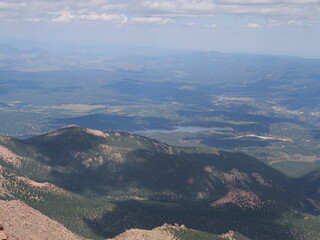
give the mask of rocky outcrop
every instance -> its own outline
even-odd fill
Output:
[[[8,240],[9,238],[9,237],[8,233],[4,230],[3,224],[4,223],[0,222],[0,240]]]
[[[215,207],[227,204],[233,204],[241,208],[249,208],[253,209],[261,203],[261,202],[258,196],[252,192],[239,189],[232,189],[223,197],[216,201],[211,204],[211,206]]]
[[[38,211],[30,207],[22,202],[17,200],[13,200],[9,201],[0,200],[0,220],[4,222],[0,226],[0,240],[27,240],[25,239],[41,240],[45,239],[50,240],[64,239],[65,240],[80,240],[84,238],[82,238],[76,235],[67,229],[61,224],[53,220],[42,214]]]

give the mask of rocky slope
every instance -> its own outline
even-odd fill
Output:
[[[106,239],[109,240],[167,240],[181,240],[190,239],[199,240],[197,239],[206,240],[249,240],[249,239],[233,231],[230,231],[224,234],[219,235],[215,235],[202,232],[191,229],[187,229],[184,225],[179,226],[178,224],[172,225],[165,224],[162,226],[158,227],[151,230],[130,229],[112,239]]]
[[[53,220],[42,214],[38,211],[30,207],[24,203],[18,200],[4,201],[0,199],[0,220],[2,221],[2,225],[5,230],[6,234],[0,232],[0,236],[6,236],[6,238],[0,238],[0,239],[17,240],[29,239],[38,240],[48,239],[53,240],[61,239],[68,240],[80,240],[85,238],[77,236],[71,232],[58,222]]]
[[[152,240],[176,240],[172,233],[168,232],[166,228],[160,227],[159,228],[155,228],[151,230],[133,229],[128,230],[112,239],[107,239],[110,240],[125,240],[129,239]]]

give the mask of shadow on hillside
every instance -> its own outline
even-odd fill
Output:
[[[258,110],[249,105],[230,104],[228,107],[223,110],[211,111],[203,111],[199,112],[195,111],[188,111],[184,110],[176,111],[178,115],[192,119],[196,117],[209,118],[216,117],[231,121],[230,122],[224,121],[226,122],[207,120],[209,121],[197,121],[189,122],[190,125],[195,124],[202,127],[229,127],[236,131],[243,132],[259,134],[266,134],[270,133],[270,127],[272,124],[283,123],[289,123],[296,124],[302,126],[311,126],[299,120],[281,117],[271,116],[266,116],[258,114],[251,113],[252,110],[254,112]],[[246,122],[246,124],[241,124],[242,122]]]
[[[131,97],[131,101],[135,101],[139,102],[142,99],[147,99],[156,102],[169,103],[174,102],[178,102],[186,104],[197,104],[203,106],[211,106],[210,99],[211,99],[211,95],[216,89],[214,88],[209,90],[201,85],[192,83],[188,83],[188,87],[186,89],[184,83],[171,81],[152,82],[140,81],[136,79],[125,79],[111,84],[106,85],[107,89],[112,89],[117,92]]]
[[[115,191],[124,195],[130,189],[136,189],[138,195],[143,192],[148,192],[155,197],[159,193],[170,192],[174,193],[173,199],[168,199],[164,201],[174,201],[186,199],[196,199],[199,192],[207,192],[210,199],[221,197],[227,192],[229,187],[223,181],[221,174],[236,170],[251,176],[252,173],[259,174],[265,179],[273,184],[272,188],[262,185],[255,181],[251,181],[247,183],[251,191],[257,192],[265,199],[279,201],[284,204],[297,205],[297,200],[299,200],[299,194],[294,190],[294,186],[292,180],[284,176],[283,174],[261,162],[243,153],[238,153],[220,152],[219,154],[193,153],[168,154],[163,151],[147,150],[136,150],[127,154],[124,162],[107,161],[101,166],[95,169],[87,169],[81,165],[78,171],[66,172],[53,172],[53,176],[57,181],[57,185],[73,192],[82,193],[88,190],[97,194],[105,196]],[[243,188],[242,182],[238,179],[239,183],[235,182],[232,186],[236,188]],[[215,177],[210,173],[203,170],[210,165]],[[158,196],[161,198],[166,196]]]
[[[261,240],[280,239],[278,240],[295,239],[290,233],[290,227],[277,223],[281,216],[281,211],[277,210],[260,211],[246,210],[241,210],[237,208],[227,208],[223,210],[212,209],[194,205],[175,207],[147,204],[135,201],[120,202],[122,203],[117,202],[117,207],[110,211],[106,211],[101,218],[91,220],[89,219],[84,219],[87,225],[97,234],[105,238],[111,238],[131,228],[150,229],[163,225],[164,223],[173,224],[184,224],[189,228],[216,234],[220,234],[225,233],[231,230],[238,232],[252,239]]]

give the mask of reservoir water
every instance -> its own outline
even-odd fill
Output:
[[[140,131],[135,132],[140,134],[155,133],[181,133],[183,132],[192,133],[206,131],[214,130],[217,131],[233,131],[233,129],[229,127],[206,127],[188,126],[175,126],[174,129],[169,130],[165,129],[148,129]]]

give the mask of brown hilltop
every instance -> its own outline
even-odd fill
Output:
[[[172,230],[184,230],[187,228],[183,225],[179,226],[178,224],[173,225],[165,224],[163,226],[157,227],[151,230],[137,229],[131,229],[127,230],[123,233],[111,239],[106,239],[109,240],[177,240],[175,236],[172,234]]]
[[[185,227],[186,226],[182,224],[180,227],[178,224],[170,225],[172,224],[165,224],[163,225],[155,228],[151,230],[135,229],[131,229],[127,230],[123,233],[111,239],[105,239],[108,240],[176,240],[180,239],[179,237],[175,236],[174,231],[179,232],[179,231],[192,233],[197,233],[199,234],[197,239],[201,240],[201,232],[193,229],[189,229]],[[226,233],[219,235],[211,235],[213,239],[213,237],[219,237],[219,239],[231,240],[235,240],[238,239],[235,235],[235,231],[230,231]],[[197,235],[193,235],[194,238]],[[244,238],[242,239],[246,239],[248,238]]]
[[[157,228],[156,228],[152,230],[132,229],[128,230],[112,239],[106,239],[109,240],[176,240],[176,238],[170,233],[161,229]]]

